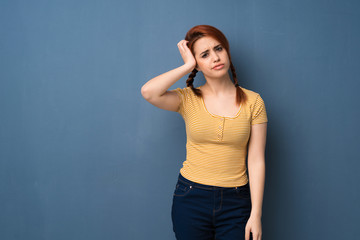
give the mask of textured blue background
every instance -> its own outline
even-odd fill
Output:
[[[265,102],[269,119],[266,158],[267,169],[263,211],[263,239],[285,240],[356,239],[359,235],[360,196],[358,184],[360,180],[359,125],[360,109],[359,84],[360,66],[360,2],[353,0],[344,1],[336,0],[262,0],[192,1],[140,0],[134,1],[86,0],[30,1],[2,0],[0,6],[0,239],[8,240],[113,239],[174,239],[170,214],[172,196],[178,174],[186,155],[185,145],[186,139],[184,122],[179,114],[156,108],[143,99],[140,92],[141,87],[149,79],[184,64],[176,45],[191,27],[200,24],[210,24],[220,29],[228,38],[240,85],[260,93]],[[170,88],[185,87],[185,76]],[[203,75],[197,75],[195,86],[205,83]]]

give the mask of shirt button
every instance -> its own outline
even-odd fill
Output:
[[[218,135],[219,139],[221,136],[219,133]]]
[[[223,128],[221,127],[223,126],[219,126],[219,129]]]

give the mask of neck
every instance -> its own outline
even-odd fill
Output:
[[[211,78],[206,77],[206,83],[200,88],[204,89],[205,88],[208,93],[215,96],[220,96],[227,95],[230,93],[228,92],[233,92],[236,88],[235,89],[234,84],[231,80],[229,74],[227,74],[221,78],[215,78],[217,79]]]

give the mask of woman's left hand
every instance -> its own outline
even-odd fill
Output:
[[[250,216],[246,225],[245,230],[245,240],[250,240],[250,231],[252,234],[252,239],[255,240],[261,240],[262,238],[262,232],[261,217],[250,215]]]

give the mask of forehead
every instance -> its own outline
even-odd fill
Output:
[[[221,43],[220,42],[213,38],[208,36],[198,39],[194,44],[194,52],[197,54],[199,54],[207,50],[211,49],[217,45]]]

